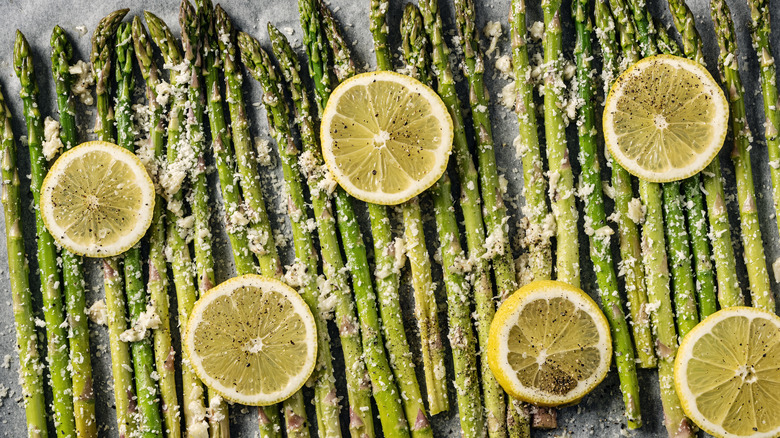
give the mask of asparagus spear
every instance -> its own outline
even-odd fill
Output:
[[[39,358],[38,337],[34,322],[35,316],[28,276],[29,272],[24,245],[23,230],[20,223],[21,217],[20,179],[18,172],[15,140],[11,124],[11,114],[3,95],[0,91],[0,120],[3,126],[2,137],[2,201],[4,209],[9,275],[16,332],[17,346],[20,364],[19,375],[25,407],[28,437],[48,438],[46,407],[44,397],[44,383],[41,371],[44,367]]]
[[[314,118],[309,97],[299,74],[301,66],[289,43],[282,33],[269,23],[268,28],[274,54],[280,65],[282,74],[291,93],[294,106],[294,112],[304,152],[298,157],[300,169],[308,184],[312,207],[316,221],[323,263],[323,270],[337,300],[334,309],[335,319],[339,328],[340,340],[346,366],[346,379],[349,404],[349,427],[352,438],[371,437],[375,436],[371,403],[370,380],[364,359],[354,301],[351,296],[351,290],[346,278],[344,261],[341,254],[337,228],[332,211],[331,196],[324,182],[325,171],[314,126]]]
[[[225,220],[237,273],[241,275],[256,272],[256,266],[253,255],[249,250],[249,243],[246,227],[237,222],[236,218],[243,215],[242,198],[239,187],[236,183],[235,176],[236,175],[231,136],[225,118],[221,89],[219,82],[219,70],[221,66],[221,57],[217,55],[219,49],[216,35],[214,9],[210,0],[200,0],[198,7],[198,12],[201,17],[203,58],[205,88],[212,141],[212,149],[214,154],[225,211]]]
[[[340,436],[339,412],[327,328],[320,312],[316,275],[318,268],[317,258],[311,234],[308,230],[306,223],[309,217],[305,203],[300,173],[296,159],[298,151],[291,133],[289,122],[289,111],[285,102],[280,76],[267,53],[261,48],[259,42],[247,34],[239,31],[237,40],[243,63],[254,78],[260,82],[264,91],[263,101],[269,118],[269,128],[276,141],[283,168],[286,191],[288,195],[288,208],[295,245],[296,261],[303,266],[303,278],[299,278],[299,291],[315,315],[315,319],[318,327],[318,365],[313,380],[315,388],[315,404],[317,412],[318,431],[321,436]]]
[[[550,196],[557,225],[556,254],[556,271],[558,280],[579,286],[579,253],[577,229],[577,215],[570,158],[566,143],[563,116],[561,109],[562,94],[560,73],[562,70],[561,59],[561,35],[560,0],[543,0],[542,7],[544,15],[545,31],[543,40],[545,66],[546,64],[544,103],[548,164],[550,172]]]
[[[167,244],[177,298],[180,331],[185,331],[188,317],[197,298],[197,289],[193,275],[192,257],[186,239],[187,232],[181,220],[184,216],[184,191],[181,186],[186,176],[186,169],[190,168],[191,164],[183,161],[193,155],[188,152],[183,154],[181,149],[188,146],[183,128],[187,98],[184,86],[190,78],[182,68],[183,58],[178,41],[173,35],[166,23],[152,13],[145,11],[144,15],[152,39],[160,50],[165,63],[169,66],[169,78],[173,87],[172,104],[169,114],[167,148],[167,166],[162,177],[163,186],[168,202],[166,215],[168,224],[167,235]],[[203,394],[203,386],[188,363],[183,361],[182,366],[183,409],[186,434],[193,434],[206,431],[208,427],[205,417],[205,404]]]
[[[180,23],[185,62],[189,79],[186,127],[187,139],[191,146],[196,159],[189,171],[193,194],[191,204],[193,212],[195,233],[194,242],[195,264],[199,297],[203,295],[216,284],[212,251],[212,240],[209,224],[211,213],[209,203],[209,193],[205,170],[205,136],[203,130],[205,101],[202,74],[204,70],[203,37],[205,31],[202,27],[201,18],[188,0],[182,0],[180,7]],[[226,404],[221,402],[221,398],[210,391],[208,396],[211,412],[209,413],[210,433],[212,437],[229,437],[229,418]],[[243,252],[252,260],[245,246]]]
[[[489,272],[488,261],[485,257],[485,235],[479,190],[478,173],[470,152],[459,98],[456,91],[454,78],[449,62],[449,51],[443,38],[443,26],[437,0],[423,0],[419,4],[424,19],[426,32],[431,43],[433,70],[437,78],[439,95],[447,107],[453,121],[454,133],[453,145],[456,167],[461,186],[461,195],[459,203],[463,212],[466,235],[468,259],[474,263],[471,272],[477,318],[477,334],[480,348],[487,348],[490,322],[494,313],[493,290]],[[506,431],[504,394],[494,377],[485,360],[480,362],[480,373],[488,430],[491,437],[499,437],[504,435]]]
[[[86,310],[85,283],[81,257],[63,248],[61,252],[66,307],[68,316],[70,353],[70,366],[72,382],[74,415],[77,435],[84,437],[97,437],[97,424],[95,416],[95,401],[93,389],[91,360],[89,346],[89,331]],[[75,112],[72,97],[69,69],[73,51],[71,44],[61,27],[55,26],[51,39],[52,53],[52,71],[55,83],[61,128],[60,137],[67,150],[77,145]]]
[[[119,259],[115,257],[103,259],[104,287],[106,304],[108,311],[108,326],[111,352],[117,421],[119,434],[127,436],[136,433],[137,428],[135,402],[135,390],[132,373],[132,362],[128,345],[120,339],[120,335],[127,329],[124,290],[120,273]],[[122,9],[109,14],[101,20],[93,34],[91,58],[95,75],[97,115],[94,132],[101,141],[116,142],[114,109],[111,103],[110,88],[113,50],[117,28],[128,10]]]
[[[336,206],[337,220],[347,261],[347,266],[351,273],[360,324],[360,329],[367,369],[373,386],[374,396],[385,436],[396,437],[409,437],[409,429],[391,367],[385,352],[377,307],[364,243],[352,204],[352,200],[339,186],[333,190]],[[320,112],[330,96],[331,89],[325,35],[319,20],[318,8],[314,0],[299,0],[299,11],[304,43],[308,56],[308,68],[314,84]],[[335,72],[349,71],[349,56],[344,56]],[[430,428],[427,418],[423,415],[415,426]],[[317,168],[322,168],[322,162],[318,159]]]
[[[638,226],[630,216],[630,205],[634,198],[631,175],[607,154],[608,167],[611,167],[611,181],[614,191],[615,213],[620,241],[620,267],[623,273],[628,308],[631,318],[633,338],[639,366],[645,368],[651,368],[656,366],[649,316],[647,312],[647,299]],[[617,39],[615,22],[607,3],[597,1],[594,5],[596,32],[602,52],[602,67],[605,91],[606,94],[619,73],[618,61],[620,49]]]
[[[640,197],[645,207],[645,220],[642,231],[643,252],[648,298],[651,306],[655,308],[651,315],[658,365],[659,382],[666,426],[669,436],[679,437],[692,436],[693,432],[690,421],[685,417],[673,385],[673,366],[678,344],[669,286],[669,274],[663,225],[662,189],[660,184],[639,180]],[[624,48],[622,53],[625,61],[629,64],[639,61],[639,51],[633,19],[618,18],[621,44]]]
[[[463,70],[469,84],[469,92],[473,123],[477,138],[477,155],[479,162],[480,185],[485,214],[485,225],[487,229],[487,253],[493,264],[499,294],[505,298],[517,289],[513,260],[507,237],[508,232],[507,213],[502,197],[495,157],[490,116],[488,111],[489,99],[483,84],[484,64],[479,46],[478,36],[475,32],[475,13],[473,0],[455,0],[457,30],[463,44],[464,59]]]
[[[770,3],[765,0],[747,0],[750,10],[750,28],[753,46],[757,53],[760,71],[759,77],[762,87],[763,105],[765,118],[764,127],[764,134],[767,145],[770,175],[773,187],[776,216],[780,214],[780,107],[778,107],[777,72],[770,45],[771,24],[770,19]],[[780,221],[778,225],[780,230]]]
[[[519,126],[520,151],[522,159],[525,205],[522,210],[530,225],[525,235],[529,241],[530,265],[534,280],[550,279],[552,275],[552,259],[550,233],[546,229],[551,218],[546,199],[547,185],[538,137],[535,105],[533,99],[533,85],[530,81],[529,58],[526,43],[526,0],[514,0],[510,10],[509,21],[512,34],[512,63],[514,68],[516,97],[515,110]]]
[[[69,369],[69,352],[65,318],[60,285],[60,274],[57,262],[58,254],[53,238],[44,225],[39,208],[36,209],[37,251],[47,337],[47,355],[53,399],[54,416],[58,435],[71,436],[75,434],[75,422],[73,410],[72,385]],[[32,177],[30,186],[37,206],[40,201],[40,189],[48,168],[42,149],[43,134],[43,121],[38,104],[39,90],[34,70],[30,46],[22,33],[17,31],[14,49],[14,66],[21,85],[20,96],[23,102],[28,134],[28,144]]]
[[[163,437],[162,424],[157,396],[156,380],[152,377],[154,365],[154,356],[150,339],[146,337],[132,336],[124,336],[131,339],[131,349],[139,415],[138,422],[139,434],[144,437]],[[133,74],[133,58],[132,31],[130,23],[121,23],[117,29],[116,44],[116,73],[117,95],[115,109],[117,128],[118,144],[128,150],[135,151],[135,138],[131,106],[134,85]],[[130,316],[131,326],[136,326],[147,310],[148,299],[143,282],[143,272],[139,244],[124,253],[124,269],[125,289]]]
[[[585,230],[589,237],[591,258],[596,276],[604,312],[610,322],[615,360],[619,374],[625,407],[625,413],[629,429],[638,429],[642,424],[639,402],[639,386],[636,373],[635,355],[627,321],[623,312],[617,284],[617,277],[611,255],[610,240],[613,230],[607,224],[603,201],[601,178],[595,131],[596,123],[592,74],[592,62],[593,54],[591,48],[592,26],[590,20],[590,8],[588,0],[574,0],[572,14],[575,20],[576,42],[574,53],[577,67],[576,77],[578,97],[582,105],[578,112],[578,131],[580,150],[580,161],[582,168],[581,185],[588,194],[584,196],[585,210],[585,222],[591,226]]]
[[[735,170],[740,211],[741,230],[753,306],[772,312],[776,309],[773,292],[770,287],[761,231],[759,225],[756,199],[750,155],[752,134],[747,123],[743,87],[739,72],[735,32],[728,5],[723,0],[713,0],[710,8],[720,50],[718,61],[721,78],[729,97],[731,129],[734,143],[731,155]]]
[[[446,372],[443,362],[443,347],[438,323],[437,308],[430,270],[430,262],[422,231],[422,215],[418,199],[414,199],[402,205],[406,244],[412,272],[416,314],[421,340],[425,376],[429,405],[432,415],[448,410],[449,406],[446,384]],[[382,317],[386,330],[386,337],[396,378],[403,397],[408,422],[413,425],[419,415],[424,412],[419,390],[403,328],[398,295],[398,274],[393,271],[392,236],[386,207],[369,203],[368,207],[373,235],[375,259],[377,270],[376,280]],[[388,31],[386,16],[390,4],[383,0],[371,0],[370,21],[378,70],[393,70],[387,39]],[[398,327],[390,327],[390,320],[395,325],[397,320]],[[338,64],[338,57],[334,56],[334,62]]]
[[[470,385],[478,381],[476,357],[476,340],[470,316],[470,307],[469,284],[462,267],[466,258],[460,243],[460,234],[453,201],[451,182],[446,172],[429,192],[433,198],[445,284],[448,304],[449,334],[455,378],[460,423],[464,438],[482,437],[487,433],[480,393],[471,389]],[[432,85],[430,53],[420,10],[413,4],[407,3],[401,23],[402,47],[404,55],[414,77],[428,85]]]
[[[177,438],[181,437],[180,411],[175,380],[174,359],[175,352],[171,343],[171,335],[167,272],[167,266],[165,258],[166,233],[165,210],[165,199],[158,193],[156,197],[152,223],[148,236],[149,251],[148,260],[148,278],[147,287],[150,298],[150,305],[160,318],[160,326],[153,333],[155,369],[158,379],[166,437]],[[158,67],[152,58],[152,49],[151,42],[140,18],[136,16],[132,22],[132,31],[134,50],[140,71],[146,83],[147,103],[150,107],[149,134],[154,159],[151,175],[159,187],[159,161],[164,160],[165,148],[165,129],[163,116],[164,108],[157,100],[157,87],[160,82]]]
[[[232,23],[224,9],[217,5],[215,11],[217,33],[227,87],[226,95],[229,107],[236,156],[241,177],[240,181],[250,217],[250,229],[253,235],[250,243],[255,249],[263,275],[280,278],[282,274],[281,266],[259,183],[259,174],[255,166],[255,155],[250,143],[250,136],[242,90],[243,78],[239,70],[237,50],[235,44],[235,31]],[[288,435],[307,437],[309,433],[307,425],[305,407],[300,391],[283,403]],[[276,436],[279,432],[276,425],[280,423],[276,409],[267,407],[259,409],[261,435]]]
[[[740,302],[742,298],[736,274],[734,253],[732,243],[721,175],[720,160],[714,159],[702,173],[702,177],[710,224],[710,234],[713,248],[718,284],[718,298],[720,302]],[[686,57],[704,64],[701,40],[695,28],[693,15],[684,2],[677,0],[668,0],[669,5],[675,26],[682,36],[683,50]]]

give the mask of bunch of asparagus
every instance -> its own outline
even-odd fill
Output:
[[[516,272],[494,147],[485,72],[472,0],[454,0],[456,29],[463,48],[462,68],[469,92],[474,139],[468,139],[437,0],[423,0],[405,7],[399,30],[407,73],[437,90],[453,118],[454,166],[428,192],[401,206],[425,379],[419,384],[398,297],[401,273],[394,252],[403,250],[391,227],[392,210],[369,203],[370,236],[363,236],[351,196],[330,184],[317,141],[318,121],[334,86],[357,72],[350,48],[331,10],[320,0],[298,0],[311,90],[302,78],[300,61],[285,36],[269,22],[270,52],[249,34],[236,31],[226,11],[206,0],[180,6],[181,41],[159,17],[145,11],[148,34],[139,17],[122,24],[127,9],[111,13],[96,27],[91,55],[96,85],[96,137],[134,150],[140,135],[133,122],[134,70],[137,65],[145,83],[148,124],[147,166],[159,189],[152,224],[144,243],[102,263],[118,428],[124,437],[230,436],[227,408],[216,394],[208,394],[186,361],[180,363],[182,388],[176,388],[176,351],[171,338],[168,274],[170,262],[179,323],[183,328],[197,298],[215,285],[210,198],[205,167],[213,154],[236,273],[256,273],[285,279],[298,289],[316,317],[318,331],[318,365],[312,378],[316,419],[308,420],[302,391],[276,407],[259,408],[260,435],[310,437],[310,423],[325,437],[341,436],[341,411],[326,315],[320,312],[321,286],[335,297],[333,313],[346,366],[348,429],[353,438],[375,436],[372,396],[385,437],[433,436],[429,416],[450,410],[444,348],[420,202],[432,197],[447,303],[447,324],[461,428],[465,437],[528,437],[532,421],[525,405],[504,395],[479,351],[485,349],[496,302],[513,293],[523,272]],[[547,156],[542,157],[528,51],[525,0],[513,0],[510,11],[516,111],[523,173],[530,279],[555,279],[580,286],[577,195],[581,200],[589,251],[603,308],[610,324],[629,429],[642,425],[636,367],[658,367],[665,421],[670,437],[694,434],[674,391],[672,370],[678,339],[716,309],[745,303],[737,278],[719,159],[714,160],[703,173],[677,183],[637,182],[602,150],[596,133],[593,34],[600,45],[605,94],[624,66],[660,52],[705,61],[691,11],[681,0],[668,0],[682,45],[635,0],[572,1],[575,47],[579,156],[571,155],[565,132],[561,0],[544,0],[544,128]],[[56,247],[36,209],[36,228],[54,422],[58,436],[97,436],[81,258]],[[725,1],[714,0],[711,8],[721,53],[718,64],[731,107],[732,152],[751,303],[775,311],[757,213],[743,90],[737,64],[734,27]],[[19,180],[8,106],[0,102],[4,210],[15,316],[29,431],[41,437],[48,434],[33,308],[20,222]],[[260,169],[251,139],[241,65],[260,82],[270,130],[281,161],[296,257],[285,276],[260,183]],[[771,172],[775,188],[780,184],[780,143],[774,63],[771,53],[768,2],[750,1],[754,45],[759,54]],[[52,156],[43,156],[44,127],[29,44],[19,31],[14,49],[14,65],[22,87],[35,201]],[[70,66],[73,51],[63,30],[56,26],[51,41],[61,140],[66,150],[78,142]],[[392,70],[387,2],[372,0],[369,15],[378,69]],[[604,154],[615,202],[612,216],[606,211],[601,169]],[[149,313],[160,319],[147,335],[131,335]],[[619,261],[612,256],[610,216],[618,225]],[[153,41],[169,70],[166,83],[154,60]],[[456,212],[451,178],[460,180],[460,212]],[[371,273],[365,237],[373,242],[375,271]],[[461,242],[458,214],[462,214],[466,240]],[[574,186],[576,167],[581,168],[579,190]],[[644,208],[643,218],[634,218],[638,202]],[[470,152],[469,141],[476,143],[476,162]],[[618,272],[624,275],[624,292],[619,289]],[[546,414],[537,409],[533,424]]]

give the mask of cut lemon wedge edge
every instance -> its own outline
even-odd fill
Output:
[[[114,144],[101,141],[85,142],[62,154],[53,164],[43,182],[40,195],[40,206],[44,224],[57,243],[75,254],[93,257],[108,257],[118,255],[133,247],[144,236],[152,221],[156,193],[153,183],[141,161],[135,154]]]
[[[499,384],[513,397],[539,406],[555,406],[576,403],[600,383],[607,374],[612,358],[611,336],[608,322],[596,303],[582,290],[564,283],[555,281],[537,281],[524,286],[507,299],[499,308],[491,325],[488,346],[488,363]]]
[[[701,322],[683,338],[675,360],[675,387],[686,415],[705,431],[717,437],[780,437],[780,338],[780,317],[772,313],[750,307],[731,307],[714,313]]]
[[[668,55],[659,55],[645,58],[629,67],[614,83],[605,102],[603,117],[603,128],[606,145],[612,157],[630,173],[642,179],[653,182],[667,182],[681,180],[700,172],[715,158],[722,147],[727,133],[729,112],[728,102],[721,88],[706,69],[698,63],[684,58]]]
[[[357,75],[343,82],[332,92],[323,114],[321,126],[321,144],[326,165],[342,188],[357,199],[376,204],[395,205],[406,201],[428,189],[439,179],[446,169],[453,142],[453,123],[445,105],[434,90],[409,76],[387,71],[376,71]]]
[[[251,274],[228,280],[211,289],[196,302],[188,320],[183,343],[191,366],[202,382],[227,400],[253,406],[268,406],[287,399],[302,387],[315,369],[317,353],[317,333],[314,318],[309,308],[295,290],[280,281]]]

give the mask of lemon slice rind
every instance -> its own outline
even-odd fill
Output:
[[[288,398],[301,389],[313,372],[317,361],[317,331],[314,318],[309,308],[295,290],[280,281],[274,279],[252,274],[248,274],[225,281],[202,296],[195,304],[188,320],[183,344],[186,356],[192,368],[204,384],[229,401],[254,406],[266,406],[278,403]],[[237,289],[250,288],[262,290],[264,295],[269,292],[282,296],[284,302],[270,303],[279,306],[284,306],[294,311],[294,324],[303,328],[305,343],[305,354],[295,357],[294,362],[283,363],[276,359],[276,364],[288,370],[297,371],[279,390],[266,392],[258,391],[253,393],[223,384],[224,375],[218,376],[214,373],[224,373],[225,369],[213,371],[207,369],[196,347],[196,338],[202,340],[209,335],[208,330],[220,330],[219,320],[213,327],[204,326],[204,314],[219,298],[230,297]],[[271,321],[263,320],[262,314],[247,315],[246,321],[242,321],[244,327],[257,328],[254,324],[269,326],[281,323],[277,320]],[[274,362],[274,351],[281,359],[283,355],[280,351],[281,346],[277,344],[270,347],[273,351],[264,350],[261,340],[253,354],[262,355]],[[239,318],[238,307],[232,307],[222,314],[227,318]],[[232,335],[236,339],[242,340],[241,333],[235,331]],[[223,355],[230,351],[229,345],[224,345]],[[262,373],[258,372],[255,376],[259,379]],[[242,304],[233,301],[234,306]],[[242,365],[241,373],[246,372]],[[291,321],[287,319],[288,326]]]
[[[521,288],[505,301],[498,310],[491,325],[488,349],[488,360],[491,370],[502,387],[513,397],[526,402],[541,406],[556,406],[572,404],[577,402],[599,384],[607,376],[612,357],[611,335],[608,322],[598,306],[589,296],[579,289],[564,283],[555,281],[536,281]],[[576,311],[581,311],[590,316],[593,328],[598,334],[598,342],[584,347],[596,349],[600,353],[599,363],[586,378],[579,380],[576,385],[566,393],[559,394],[526,385],[521,382],[509,361],[510,345],[510,332],[522,316],[522,312],[526,306],[538,304],[538,300],[556,300],[558,299],[571,302]],[[537,357],[537,365],[541,359]]]
[[[729,113],[728,102],[722,89],[706,69],[697,62],[673,55],[657,55],[642,59],[630,67],[615,81],[605,102],[603,114],[603,130],[606,144],[611,156],[631,174],[646,181],[662,183],[685,179],[705,169],[717,156],[723,145],[727,134]],[[697,151],[692,150],[691,142],[701,140],[701,136],[685,142],[679,134],[671,129],[663,131],[665,137],[671,138],[670,142],[676,142],[686,145],[690,150],[681,151],[676,155],[687,155],[683,163],[671,163],[670,153],[655,149],[649,152],[645,148],[641,156],[663,168],[655,170],[639,162],[638,155],[630,156],[624,149],[628,147],[635,148],[634,143],[627,141],[621,143],[620,136],[616,131],[616,114],[628,84],[636,80],[659,64],[665,67],[684,70],[698,79],[702,89],[692,96],[703,96],[713,114],[708,120],[697,120],[701,116],[681,112],[677,113],[693,116],[685,119],[686,130],[692,132],[688,127],[697,124],[705,126],[709,131],[709,141]],[[641,115],[631,114],[631,119],[640,119],[656,114],[658,110],[645,107],[640,108],[645,113]],[[661,131],[654,130],[649,123],[642,126],[642,132],[657,134]],[[678,120],[663,120],[656,122],[663,125],[684,124]],[[674,96],[668,95],[658,99],[665,104],[674,101]],[[646,102],[651,100],[651,96],[644,95],[638,97]],[[666,165],[661,166],[660,160],[666,161]],[[637,125],[633,125],[632,129],[638,131]],[[663,91],[672,90],[674,87],[668,87]]]
[[[323,114],[321,126],[321,142],[324,160],[333,177],[346,192],[361,201],[383,205],[397,205],[418,195],[433,185],[446,170],[454,136],[452,120],[444,103],[434,90],[411,77],[390,71],[377,71],[356,75],[341,83],[331,94]],[[359,86],[365,88],[363,105],[358,112],[367,117],[368,123],[358,122],[339,113],[340,105],[351,103],[358,93]],[[370,94],[383,86],[405,91],[404,100],[393,100],[383,93]],[[441,131],[421,143],[414,143],[415,135],[431,128],[432,124]],[[394,130],[382,125],[388,120],[405,120],[406,123],[391,124]],[[351,144],[339,152],[339,142]],[[355,131],[349,136],[342,136],[346,127],[346,131]],[[431,118],[430,122],[422,124],[420,119]],[[422,105],[409,105],[411,99]],[[343,122],[349,119],[351,126],[347,127]],[[389,101],[376,102],[382,99]],[[419,146],[424,146],[421,152]]]
[[[760,318],[769,326],[773,326],[780,334],[780,316],[755,308],[738,306],[721,310],[709,316],[684,337],[678,350],[674,365],[674,376],[675,388],[684,411],[686,415],[703,430],[716,437],[736,437],[771,438],[780,436],[780,420],[776,421],[773,429],[760,432],[756,430],[749,434],[739,434],[725,429],[722,424],[717,424],[702,413],[697,403],[697,397],[693,390],[688,383],[688,373],[689,364],[694,358],[694,350],[696,343],[709,334],[720,324],[731,318],[741,318],[748,321],[748,332],[752,334],[751,323]],[[749,365],[744,369],[735,370],[735,377],[737,372],[745,372],[747,377],[742,382],[758,378],[758,374],[749,375]],[[780,375],[780,364],[774,368],[778,371],[772,386],[776,389]],[[747,420],[750,414],[741,415],[746,406],[739,406],[740,416],[739,421]],[[721,328],[718,332],[734,334],[735,331]],[[723,351],[727,353],[733,351],[721,342]],[[737,357],[730,355],[723,362],[731,361]],[[708,378],[710,383],[714,382],[715,376],[710,374]],[[777,407],[769,412],[778,412]],[[739,344],[745,340],[734,340]],[[773,345],[777,349],[777,339]],[[747,346],[748,350],[752,351],[753,347]],[[720,368],[727,369],[722,363]],[[767,340],[763,337],[764,346]],[[777,394],[773,393],[776,401]],[[714,363],[709,365],[717,367]],[[773,357],[778,357],[776,352]],[[725,421],[725,417],[720,420]]]
[[[50,168],[42,184],[40,198],[41,211],[44,224],[59,245],[78,255],[103,258],[121,254],[138,243],[151,225],[156,195],[154,185],[140,159],[130,151],[111,143],[100,141],[85,142],[62,154]],[[70,200],[83,199],[96,193],[100,195],[94,198],[100,202],[100,196],[108,196],[114,205],[121,204],[120,198],[134,199],[132,208],[122,204],[121,213],[114,209],[113,216],[122,215],[121,226],[105,227],[110,230],[110,243],[96,230],[89,229],[85,234],[93,234],[89,241],[75,240],[74,235],[82,231],[87,222],[81,222],[81,227],[66,226],[63,210],[69,210],[71,215],[74,211],[72,202],[64,206],[58,204],[58,200],[64,196]],[[122,175],[131,177],[117,182],[117,168]],[[107,160],[100,167],[96,167],[96,157]],[[112,192],[106,191],[108,183],[115,184]],[[84,183],[88,183],[90,192],[85,191]],[[98,178],[98,174],[102,175],[101,181],[87,179]],[[76,176],[69,172],[79,172]],[[109,208],[102,204],[101,208]]]

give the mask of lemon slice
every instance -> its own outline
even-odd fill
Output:
[[[671,55],[659,55],[646,58],[634,64],[618,78],[613,85],[605,103],[603,119],[603,127],[606,144],[612,157],[632,174],[642,179],[653,182],[666,182],[684,179],[701,171],[714,159],[724,143],[728,127],[728,103],[722,89],[703,66],[693,61]]]
[[[151,224],[155,199],[155,188],[143,164],[132,152],[108,142],[93,141],[84,143],[61,155],[52,166],[42,184],[40,199],[41,212],[45,226],[59,244],[74,253],[94,257],[108,257],[123,253],[139,241]]]
[[[732,307],[715,313],[704,320],[685,336],[679,348],[675,362],[675,387],[686,415],[705,431],[717,437],[780,437],[780,349],[780,318],[776,315],[759,309],[744,307]]]
[[[228,280],[212,289],[196,302],[188,322],[183,344],[192,367],[204,384],[230,401],[256,406],[267,406],[284,400],[299,390],[313,372],[316,363],[317,347],[317,336],[314,318],[309,308],[295,290],[277,280],[250,274]]]
[[[445,105],[435,91],[411,77],[387,71],[379,71],[357,75],[341,83],[332,93],[323,114],[321,128],[321,138],[324,160],[337,182],[351,195],[366,202],[385,205],[399,204],[423,192],[437,181],[446,169],[453,142],[453,124]]]
[[[553,281],[535,281],[521,288],[505,301],[498,310],[491,325],[488,346],[488,359],[489,365],[499,384],[513,397],[536,405],[555,406],[577,402],[603,380],[609,369],[612,354],[611,337],[608,322],[596,303],[581,290],[564,283]]]

